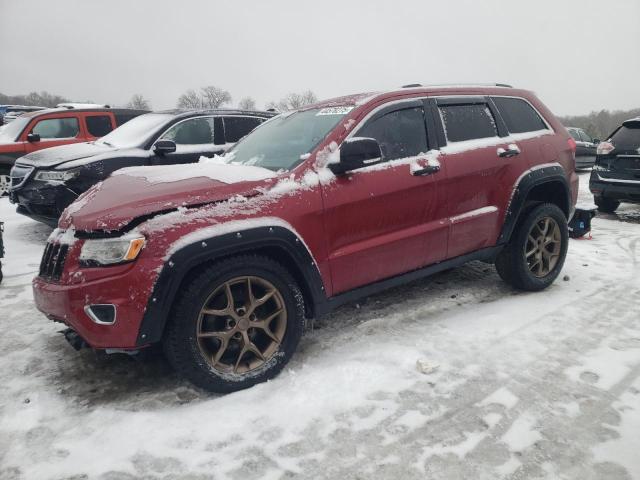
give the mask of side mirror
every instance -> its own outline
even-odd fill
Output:
[[[594,139],[593,138],[592,143],[596,144],[596,145],[600,143],[602,141],[599,139]]]
[[[158,140],[153,147],[153,151],[158,155],[164,155],[172,153],[176,151],[176,143],[170,140]]]
[[[27,136],[27,141],[30,142],[39,142],[41,139],[40,135],[36,133],[29,133]]]
[[[374,138],[353,137],[343,142],[340,148],[340,161],[337,163],[328,164],[329,169],[336,175],[344,174],[350,171],[365,167],[382,161],[382,153],[379,143]]]

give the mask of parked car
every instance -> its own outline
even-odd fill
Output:
[[[573,127],[567,127],[567,130],[576,142],[576,168],[588,168],[593,166],[595,162],[597,146],[600,141],[599,139],[594,139],[581,128]]]
[[[173,110],[142,115],[94,142],[63,146],[27,155],[19,159],[11,172],[11,188],[10,201],[18,205],[18,212],[45,223],[55,226],[62,211],[82,193],[120,168],[131,166],[181,164],[197,162],[201,156],[219,155],[265,120],[272,117],[274,113],[231,110],[207,110],[187,111]]]
[[[12,122],[0,127],[0,195],[7,195],[10,186],[9,173],[16,159],[24,155],[47,148],[63,145],[94,140],[110,132],[116,127],[145,112],[140,110],[122,109],[65,109],[50,109],[34,112],[25,113]]]
[[[0,126],[5,125],[3,124],[8,123],[24,113],[42,110],[46,109],[43,107],[35,106],[13,105],[0,105]]]
[[[594,197],[594,202],[600,211],[611,213],[617,209],[621,202],[634,203],[640,203],[640,117],[625,121],[606,140],[598,144],[596,160],[590,176],[589,188]]]
[[[231,392],[273,378],[295,353],[306,319],[323,315],[336,306],[474,260],[494,262],[500,277],[516,288],[535,292],[553,283],[563,266],[568,244],[567,218],[572,216],[579,182],[575,171],[575,142],[549,110],[531,92],[508,87],[468,87],[418,87],[332,99],[272,118],[235,145],[223,158],[197,164],[184,171],[162,166],[123,169],[79,197],[63,214],[46,247],[39,274],[33,283],[36,305],[50,318],[70,326],[67,337],[97,349],[137,350],[161,341],[173,367],[196,385],[215,392]]]

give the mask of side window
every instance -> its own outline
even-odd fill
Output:
[[[117,127],[140,115],[137,113],[117,113],[115,115],[116,125]]]
[[[249,133],[264,121],[262,118],[252,117],[230,116],[232,117],[224,117],[225,139],[227,143],[234,143],[236,142]]]
[[[593,140],[585,131],[581,130],[579,131],[581,140],[584,142],[592,143],[593,141]]]
[[[568,131],[572,138],[576,141],[582,141],[580,137],[578,130],[572,129],[568,129]]]
[[[89,116],[85,117],[88,132],[91,136],[96,137],[101,137],[112,131],[111,118],[107,115],[101,115],[97,116]]]
[[[379,142],[382,152],[385,161],[414,156],[427,151],[427,135],[423,110],[420,106],[391,112],[369,121],[357,132],[356,136],[361,137],[374,138]]]
[[[519,133],[535,131],[547,129],[546,125],[539,115],[532,107],[529,103],[522,99],[505,97],[492,97],[492,98],[500,113],[510,133]]]
[[[498,135],[496,125],[492,114],[489,108],[486,104],[468,104],[466,105],[445,105],[439,106],[441,116],[448,142],[456,142],[475,139],[494,137]]]
[[[38,122],[33,128],[31,133],[39,134],[41,139],[47,139],[70,138],[76,137],[79,133],[79,126],[78,119],[74,117],[69,117],[65,118],[45,119]]]
[[[190,145],[213,144],[213,119],[209,117],[205,118],[200,117],[187,120],[174,125],[160,138],[164,140],[172,140],[178,145]]]

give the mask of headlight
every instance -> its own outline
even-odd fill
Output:
[[[64,182],[74,178],[78,176],[79,172],[76,170],[65,170],[61,171],[38,171],[34,179],[42,181]]]
[[[122,237],[102,239],[91,239],[85,240],[80,253],[80,263],[86,266],[106,265],[110,265],[128,262],[135,260],[145,244],[145,238],[138,235],[126,235]]]

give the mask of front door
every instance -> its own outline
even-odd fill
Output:
[[[428,147],[425,115],[422,102],[414,100],[379,109],[355,130],[354,137],[376,138],[381,147],[384,162],[339,176],[336,180],[323,185],[324,215],[334,295],[360,286],[407,272],[442,259],[446,253],[447,229],[437,181],[442,172],[425,175],[414,174],[426,163]]]
[[[58,118],[47,118],[37,119],[24,131],[22,140],[26,141],[25,146],[26,153],[30,153],[38,150],[78,142],[86,140],[81,131],[78,117],[74,116],[62,116]],[[31,133],[39,135],[40,139],[37,141],[27,141],[27,136]]]

